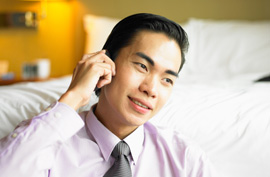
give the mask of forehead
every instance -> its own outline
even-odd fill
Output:
[[[155,32],[149,31],[139,31],[133,38],[129,46],[126,47],[129,49],[129,54],[134,55],[139,52],[143,53],[151,58],[156,63],[165,67],[168,67],[168,69],[174,70],[178,71],[179,68],[181,63],[181,50],[177,42],[173,39],[169,38],[166,34],[162,33]]]

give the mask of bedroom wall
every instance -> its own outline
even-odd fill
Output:
[[[159,14],[163,15],[171,19],[181,23],[187,20],[192,17],[197,18],[209,19],[226,20],[230,19],[245,20],[270,20],[270,0],[137,0],[133,1],[127,0],[112,0],[114,1],[106,0],[77,0],[75,4],[76,23],[75,27],[76,47],[75,55],[77,59],[83,52],[84,39],[85,37],[83,31],[82,24],[82,20],[83,15],[89,13],[91,14],[107,16],[117,18],[122,18],[131,14],[141,12],[147,12]]]
[[[70,2],[66,1],[53,1],[48,3],[47,8],[47,14],[46,18],[40,18],[41,6],[40,2],[12,0],[0,0],[0,12],[9,12],[32,11],[39,13],[39,21],[38,28],[34,29],[0,28],[0,60],[9,60],[9,71],[15,72],[16,77],[20,77],[23,63],[33,61],[39,58],[49,58],[51,61],[51,76],[56,77],[68,74],[72,72],[74,64],[74,27],[73,8]]]
[[[258,20],[270,20],[270,1],[268,0],[186,0],[138,0],[134,1],[126,0],[77,0],[55,1],[48,2],[48,13],[45,19],[40,20],[39,26],[37,30],[12,29],[0,29],[0,60],[9,60],[10,64],[10,71],[14,71],[19,76],[21,72],[21,64],[26,61],[31,61],[37,58],[46,57],[51,59],[52,69],[51,76],[56,77],[72,73],[73,68],[81,57],[84,50],[84,33],[82,23],[82,16],[88,13],[118,18],[122,18],[133,13],[142,12],[148,12],[160,14],[179,22],[183,22],[191,17],[200,18],[223,19]],[[0,12],[15,11],[22,11],[31,10],[40,13],[40,2],[23,2],[19,0],[0,0]]]
[[[87,11],[96,14],[117,17],[121,18],[130,14],[140,12],[148,12],[160,14],[164,15],[177,21],[181,21],[186,20],[191,17],[203,18],[226,19],[247,19],[251,20],[266,19],[270,18],[270,0],[137,0],[133,1],[127,0],[115,0],[111,1],[101,0],[78,0],[82,6],[86,7]]]

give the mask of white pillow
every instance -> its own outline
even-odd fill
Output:
[[[120,21],[119,19],[111,18],[107,17],[90,15],[88,14],[89,15],[85,15],[83,20],[84,24],[84,28],[86,33],[86,40],[85,49],[85,53],[89,53],[94,52],[101,50],[106,40],[114,26]]]
[[[71,78],[70,76],[61,78],[45,82],[33,82],[16,84],[8,86],[1,86],[0,89],[0,139],[12,131],[20,122],[24,120],[32,117],[38,114],[52,103],[59,99],[59,98],[67,89],[70,82]]]
[[[8,134],[22,121],[33,117],[37,115],[52,103],[58,100],[62,94],[66,91],[69,85],[71,80],[71,76],[67,76],[47,81],[43,82],[29,82],[16,84],[8,86],[1,86],[0,89],[0,139]],[[93,92],[90,102],[86,106],[79,108],[78,112],[91,109],[89,108],[98,101],[98,99]]]
[[[191,76],[199,78],[206,78],[206,80],[230,79],[241,75],[257,73],[256,78],[270,73],[270,21],[258,21],[254,22],[250,21],[220,21],[196,19],[190,19],[187,23],[182,25],[187,32],[189,37],[190,45],[186,63],[181,73],[184,77]],[[90,15],[89,14],[84,16],[84,25],[86,36],[85,53],[94,52],[101,50],[106,40],[112,29],[120,19],[107,17]]]
[[[187,57],[187,62],[183,69],[183,73],[214,78],[229,78],[240,74],[253,73],[270,73],[270,21],[259,21],[255,22],[247,21],[218,21],[210,20],[190,19],[188,23],[184,27],[188,34],[190,43],[190,48]]]

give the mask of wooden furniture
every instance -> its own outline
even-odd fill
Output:
[[[17,78],[13,78],[15,79],[5,80],[0,79],[0,86],[9,85],[17,83],[26,82],[36,82],[49,80],[50,78],[41,79],[39,78],[27,79]]]

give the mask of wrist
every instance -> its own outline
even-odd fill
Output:
[[[79,96],[75,94],[71,91],[69,91],[65,93],[60,97],[61,98],[57,101],[64,103],[69,106],[75,110],[79,109],[82,105],[83,107],[82,101],[83,103],[83,99]]]

